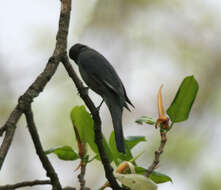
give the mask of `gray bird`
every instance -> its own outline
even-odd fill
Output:
[[[125,153],[125,149],[123,132],[122,127],[122,117],[123,107],[127,108],[130,112],[130,110],[127,103],[134,107],[133,105],[127,96],[124,86],[115,70],[105,57],[95,50],[85,45],[78,43],[71,47],[69,51],[69,55],[71,59],[73,59],[78,66],[79,67],[79,71],[83,79],[90,89],[91,89],[101,96],[108,107],[111,114],[114,129],[115,133],[115,139],[118,151],[124,153]]]

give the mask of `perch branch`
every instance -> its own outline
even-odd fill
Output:
[[[51,181],[49,180],[36,180],[32,181],[26,181],[18,183],[12,185],[8,185],[0,186],[0,190],[10,190],[19,188],[24,187],[31,186],[42,185],[46,185],[51,184]]]
[[[81,97],[87,106],[91,113],[93,118],[94,123],[95,139],[95,143],[97,144],[102,163],[105,171],[105,175],[109,182],[110,182],[111,186],[114,190],[122,189],[118,184],[113,174],[113,169],[111,166],[106,153],[105,150],[103,143],[103,140],[101,128],[101,120],[99,114],[99,112],[90,98],[87,93],[87,91],[83,84],[78,77],[71,64],[70,63],[68,58],[67,55],[63,57],[62,62],[71,79],[72,79],[76,86],[78,90]]]

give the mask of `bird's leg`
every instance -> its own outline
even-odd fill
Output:
[[[98,112],[99,111],[104,101],[104,99],[102,99],[102,100],[98,107],[97,108]]]

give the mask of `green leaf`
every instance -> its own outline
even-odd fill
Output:
[[[70,146],[59,146],[61,147],[51,148],[49,150],[45,151],[45,154],[52,154],[50,153],[56,154],[59,159],[64,160],[75,160],[79,158],[79,155],[76,153],[75,152]]]
[[[134,190],[156,190],[157,188],[157,186],[151,179],[139,174],[123,174],[115,173],[114,176],[123,184],[129,187]]]
[[[147,140],[146,139],[144,136],[132,136],[126,137],[125,142],[125,154],[118,152],[116,145],[115,139],[115,135],[114,131],[113,131],[110,136],[109,140],[109,144],[112,152],[113,158],[117,166],[121,162],[117,161],[120,159],[122,161],[129,161],[134,158],[133,157],[131,151],[131,149],[139,143]]]
[[[172,179],[168,176],[159,172],[154,171],[150,174],[149,178],[157,184],[161,183],[170,182],[168,181],[172,182]],[[135,170],[137,174],[145,175],[145,174],[147,171],[148,170],[142,167],[135,166]]]
[[[151,125],[155,125],[156,122],[157,121],[152,118],[147,116],[141,116],[140,118],[135,121],[137,123],[142,125],[144,123]]]
[[[139,143],[141,142],[145,142],[146,141],[146,137],[144,136],[129,136],[127,137],[126,137],[125,141],[127,145],[130,150]]]
[[[168,109],[167,112],[172,122],[179,122],[187,120],[193,103],[196,97],[198,90],[199,87],[197,82],[193,76],[189,76],[185,78],[180,86],[172,103]]]
[[[172,179],[168,176],[159,172],[154,171],[150,174],[149,178],[153,180],[151,181],[153,181],[158,184],[161,183],[170,182],[168,181],[172,182]]]
[[[135,172],[138,174],[146,175],[145,174],[147,171],[148,170],[142,167],[136,166],[135,167]]]
[[[73,124],[78,130],[82,143],[86,144],[88,142],[93,150],[94,148],[95,150],[96,145],[94,142],[94,134],[93,125],[93,121],[90,115],[86,110],[84,106],[76,106],[72,109],[71,114],[71,119]]]
[[[93,123],[93,120],[89,112],[86,111],[85,106],[76,106],[72,109],[71,114],[71,119],[75,127],[77,127],[81,140],[84,144],[88,143],[90,147],[95,154],[99,155],[99,152],[96,144],[94,140],[95,139]],[[111,151],[106,140],[103,135],[103,141],[105,149],[106,152],[110,161],[114,160],[113,159]],[[97,158],[100,159],[100,157]]]

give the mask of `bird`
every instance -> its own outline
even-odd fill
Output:
[[[104,56],[94,49],[82,44],[78,43],[70,48],[69,52],[69,56],[78,66],[80,74],[82,78],[88,87],[89,88],[102,97],[103,100],[106,104],[110,112],[112,120],[114,130],[115,134],[115,139],[117,150],[125,155],[125,148],[123,131],[122,124],[122,115],[124,107],[130,111],[128,104],[134,107],[134,106],[131,102],[128,97],[124,86],[120,78],[115,70],[108,60]]]

